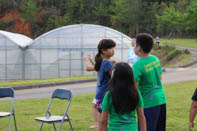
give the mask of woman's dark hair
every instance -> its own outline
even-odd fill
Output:
[[[95,70],[98,72],[100,69],[101,64],[103,59],[102,58],[101,53],[102,55],[102,49],[104,49],[104,50],[112,48],[116,46],[116,44],[113,40],[109,39],[102,39],[99,43],[97,48],[98,50],[98,52],[95,57]]]
[[[153,38],[150,34],[146,33],[141,33],[137,35],[136,40],[136,46],[138,46],[139,45],[142,49],[144,53],[149,53],[153,47],[154,43]]]
[[[139,100],[139,96],[135,83],[132,69],[131,68],[127,63],[122,63],[122,62],[115,65],[112,77],[110,81],[109,96],[111,96],[112,100],[112,103],[116,113],[121,114],[129,113],[135,110],[138,104]]]

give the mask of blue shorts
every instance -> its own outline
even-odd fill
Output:
[[[102,106],[102,100],[100,100],[96,102],[97,104],[97,109],[99,113],[102,113],[101,104]]]
[[[161,105],[149,108],[144,109],[144,114],[146,119],[147,131],[166,131],[166,104],[163,104]],[[138,130],[141,131],[139,128],[139,123],[138,126]]]

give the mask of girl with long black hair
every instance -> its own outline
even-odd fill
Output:
[[[135,113],[135,110],[137,110],[138,119],[140,124],[141,131],[146,131],[146,121],[144,116],[143,105],[142,96],[141,98],[140,92],[138,92],[134,79],[133,72],[130,66],[126,63],[119,63],[114,66],[114,69],[112,77],[112,78],[110,82],[110,87],[108,92],[106,93],[102,103],[102,112],[101,117],[99,122],[99,126],[98,130],[101,131],[107,131],[107,129],[106,124],[108,120],[108,115],[109,117],[109,131],[136,131],[138,130]]]

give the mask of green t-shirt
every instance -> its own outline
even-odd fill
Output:
[[[109,92],[107,92],[104,97],[102,104],[102,110],[104,111],[108,111],[109,113],[109,127],[108,131],[136,131],[138,130],[136,120],[136,111],[130,112],[132,113],[120,115],[116,113],[114,108],[112,104],[112,100],[109,96]],[[138,108],[140,108],[144,106],[143,104],[142,97],[139,92],[140,99],[137,107]],[[108,100],[108,96],[109,98]]]
[[[151,55],[151,56],[143,58],[141,58],[134,64],[132,68],[133,70],[135,80],[138,84],[138,88],[140,91],[143,98],[144,106],[144,108],[148,108],[153,107],[167,103],[166,102],[166,97],[164,91],[162,87],[162,84],[160,76],[162,74],[162,70],[160,60],[155,56]]]

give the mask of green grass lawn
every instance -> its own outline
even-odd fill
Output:
[[[197,39],[161,39],[161,43],[163,44],[167,44],[180,46],[192,48],[197,48]]]
[[[91,79],[95,79],[96,77],[96,75],[91,75],[89,76],[77,76],[62,78],[47,79],[37,80],[26,80],[16,81],[0,82],[0,87],[5,87],[16,86],[29,85],[33,85],[47,83],[62,82],[76,80],[82,80]]]
[[[166,93],[167,99],[167,131],[187,131],[188,120],[189,110],[191,102],[191,97],[194,91],[197,86],[197,81],[188,82],[173,84],[164,85],[164,89]],[[38,99],[16,100],[15,103],[15,108],[17,124],[19,131],[34,131],[39,129],[40,123],[34,120],[35,117],[43,115],[49,101],[48,97],[42,99]],[[72,101],[70,108],[68,113],[72,119],[73,128],[77,131],[86,131],[90,130],[89,126],[93,124],[93,119],[91,113],[91,107],[92,101],[95,95],[94,92],[90,94],[80,95],[74,95]],[[61,109],[65,109],[65,104],[59,101],[55,101],[57,102],[52,109],[52,112],[64,111]],[[3,131],[7,130],[8,122],[8,118],[2,118],[0,121],[0,130]],[[2,101],[0,103],[0,112],[9,107],[8,102]],[[46,125],[42,126],[44,131],[53,131],[52,125]],[[63,130],[70,130],[69,126],[66,121],[63,125]],[[13,131],[14,124],[12,119],[11,127]]]

